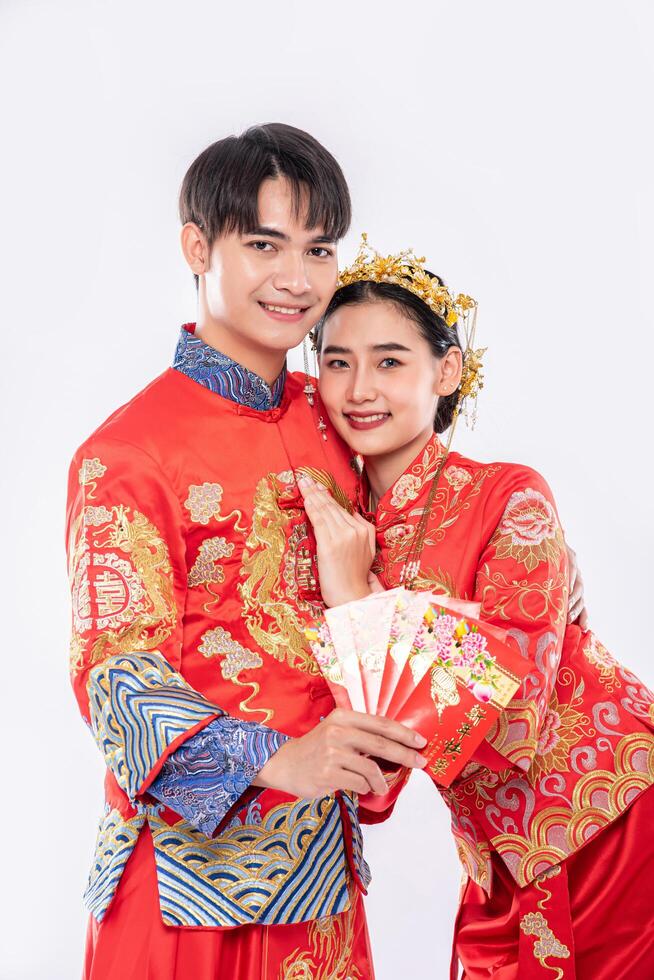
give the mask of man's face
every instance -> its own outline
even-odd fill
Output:
[[[243,234],[237,232],[223,235],[215,241],[211,250],[209,264],[199,286],[208,316],[229,339],[230,345],[250,350],[285,352],[299,344],[321,317],[336,287],[337,275],[336,243],[326,237],[322,228],[305,229],[305,207],[294,216],[291,190],[285,178],[267,180],[262,183],[258,197],[259,226]]]

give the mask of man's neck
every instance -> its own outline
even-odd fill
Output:
[[[250,346],[241,342],[237,339],[217,321],[206,319],[202,322],[198,319],[195,331],[195,335],[208,345],[235,361],[243,367],[259,376],[271,387],[276,381],[283,369],[287,352],[267,349],[257,346]]]
[[[373,511],[377,506],[379,501],[407,469],[421,450],[426,446],[433,435],[433,431],[429,430],[420,434],[410,442],[387,454],[368,457],[364,458],[365,469],[370,487],[373,506]]]

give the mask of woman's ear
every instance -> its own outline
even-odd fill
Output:
[[[459,347],[452,346],[439,362],[439,366],[437,382],[437,394],[442,397],[452,394],[460,384],[463,366],[463,359],[462,352]]]
[[[209,264],[209,249],[205,236],[198,226],[192,222],[188,222],[181,228],[181,245],[184,256],[192,272],[198,277],[207,271]]]

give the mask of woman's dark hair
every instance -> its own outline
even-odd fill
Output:
[[[401,313],[415,323],[421,335],[428,344],[434,357],[441,359],[452,346],[462,349],[456,328],[448,326],[443,319],[415,294],[397,284],[368,281],[362,281],[350,284],[337,290],[333,296],[321,320],[313,331],[313,339],[318,352],[321,352],[324,325],[339,308],[373,302],[389,302],[396,306]],[[442,433],[451,425],[459,395],[459,388],[452,393],[439,398],[434,423],[435,433]],[[427,273],[440,285],[444,285],[441,279],[432,273]]]
[[[306,228],[321,227],[330,239],[337,241],[347,233],[351,219],[351,201],[345,177],[335,158],[310,134],[280,122],[251,127],[239,136],[230,136],[214,143],[204,150],[191,165],[184,178],[179,196],[179,212],[182,223],[193,222],[204,232],[210,246],[221,234],[235,231],[245,233],[255,229],[258,223],[258,193],[263,180],[284,176],[291,185],[296,218],[306,199],[307,205]]]

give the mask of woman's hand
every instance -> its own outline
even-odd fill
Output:
[[[340,789],[358,793],[383,795],[388,792],[388,785],[380,768],[371,755],[406,768],[423,768],[427,761],[417,750],[427,745],[425,737],[390,719],[342,709],[336,709],[307,734],[284,743],[262,768],[254,781],[254,785],[277,789],[301,798],[313,798],[329,795]]]
[[[305,511],[313,527],[316,539],[318,568],[322,598],[326,605],[330,607],[365,597],[373,591],[368,579],[376,548],[374,527],[358,514],[351,515],[338,504],[323,485],[302,474],[298,478],[298,485],[304,499]]]

